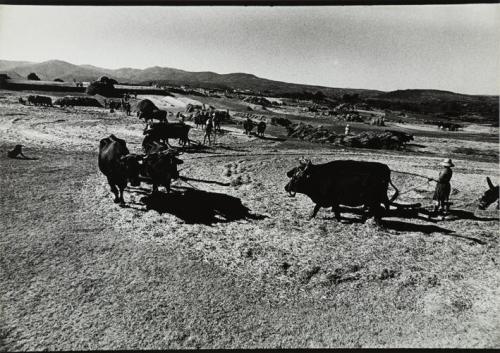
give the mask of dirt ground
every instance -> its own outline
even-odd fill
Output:
[[[436,146],[441,153],[352,150],[283,139],[279,129],[272,126],[266,139],[245,136],[237,125],[224,126],[215,146],[195,153],[184,153],[181,175],[190,179],[174,181],[172,193],[149,198],[150,184],[128,189],[125,194],[126,207],[122,208],[112,202],[112,194],[97,166],[98,141],[112,133],[126,140],[131,152],[140,152],[143,124],[136,117],[97,108],[49,108],[18,105],[18,93],[0,91],[1,244],[0,269],[0,349],[5,350],[46,350],[222,348],[403,347],[500,347],[498,212],[493,204],[486,212],[476,209],[477,199],[487,188],[485,176],[498,183],[498,162],[465,154],[454,156],[451,215],[445,220],[429,220],[422,215],[390,213],[379,228],[370,221],[361,224],[361,215],[345,210],[342,223],[336,221],[329,209],[321,209],[316,219],[307,220],[313,204],[304,194],[291,198],[285,193],[286,173],[302,155],[318,163],[340,158],[386,162],[393,171],[392,180],[401,192],[399,202],[419,202],[429,206],[434,184],[408,173],[437,177],[441,158],[451,138],[416,136],[415,144]],[[498,141],[451,140],[458,146],[471,146],[480,151],[498,150]],[[20,142],[30,160],[8,159],[5,152]],[[201,130],[193,128],[189,137],[195,141],[203,140]]]

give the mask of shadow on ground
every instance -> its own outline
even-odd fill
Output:
[[[275,141],[282,142],[288,140],[285,138],[276,137],[266,136],[260,136],[255,133],[256,132],[251,132],[251,135],[258,138],[262,140]]]
[[[188,224],[200,224],[211,225],[215,223],[224,223],[244,219],[252,219],[257,220],[264,219],[266,216],[252,214],[248,208],[243,205],[240,199],[229,195],[187,188],[180,187],[168,194],[159,192],[154,195],[149,195],[141,198],[141,202],[145,204],[147,209],[154,210],[160,213],[169,213],[181,219]]]

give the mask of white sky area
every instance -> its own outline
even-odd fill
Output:
[[[64,60],[76,64],[90,64],[107,68],[165,66],[191,71],[213,71],[219,73],[246,72],[265,78],[289,82],[337,87],[380,89],[386,91],[411,88],[440,89],[472,94],[500,94],[500,4],[475,4],[471,5],[365,6],[277,7],[158,7],[20,6],[6,5],[0,6],[0,59],[11,60],[43,61],[54,59]]]

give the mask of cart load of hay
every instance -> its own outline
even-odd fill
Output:
[[[398,131],[388,130],[381,132],[371,131],[350,135],[337,134],[326,127],[321,126],[315,127],[309,124],[299,123],[294,123],[286,126],[288,132],[288,136],[311,142],[324,143],[328,143],[341,146],[376,149],[400,149],[404,148],[407,142],[413,140],[413,136],[404,132]]]

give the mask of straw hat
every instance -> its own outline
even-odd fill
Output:
[[[449,159],[445,159],[439,164],[442,166],[450,167],[454,167],[454,163],[453,165],[452,160],[448,158]]]

